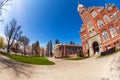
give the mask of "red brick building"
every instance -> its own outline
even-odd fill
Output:
[[[106,4],[105,8],[103,7],[97,7],[99,6],[87,8],[84,5],[80,4],[79,4],[77,9],[78,9],[79,14],[83,22],[83,25],[81,26],[80,35],[82,40],[82,44],[83,50],[84,55],[90,54],[90,56],[94,55],[96,53],[100,53],[110,49],[111,48],[116,47],[114,48],[119,49],[120,47],[120,12],[118,8],[113,4]]]
[[[73,58],[79,57],[80,53],[81,51],[82,53],[82,47],[80,45],[70,44],[58,44],[54,46],[54,57],[58,58],[71,57],[75,57]]]

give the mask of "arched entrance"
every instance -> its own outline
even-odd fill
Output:
[[[98,54],[99,50],[99,46],[98,42],[94,42],[92,48],[93,46],[94,55],[97,51]]]

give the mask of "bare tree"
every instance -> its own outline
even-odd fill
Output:
[[[0,9],[4,8],[3,7],[3,6],[8,5],[10,4],[6,4],[10,1],[13,1],[11,0],[0,0]]]
[[[8,3],[13,0],[0,0],[0,17],[2,14],[2,10],[5,10],[6,11],[5,7],[4,9],[3,7],[8,5],[12,5]],[[3,22],[2,18],[1,20],[0,18],[0,22]]]
[[[5,34],[7,41],[7,52],[9,53],[10,52],[10,48],[14,42],[19,36],[20,38],[21,33],[22,34],[21,30],[21,26],[19,25],[17,25],[17,21],[13,18],[10,23],[10,25],[7,25],[5,28]]]
[[[44,48],[41,47],[41,51],[40,52],[42,53],[40,53],[42,56],[43,58],[44,56],[45,51]]]
[[[33,56],[34,54],[35,56],[35,46],[36,46],[34,42],[32,45],[32,52],[31,50]]]
[[[15,45],[16,53],[18,53],[20,46],[20,38],[23,32],[20,30],[21,31],[17,34],[16,39],[16,44],[15,42],[16,47]]]
[[[20,42],[22,42],[24,50],[24,55],[26,55],[26,48],[30,41],[28,37],[24,36],[21,36],[20,38]]]
[[[49,43],[50,45],[49,41],[46,47],[46,56],[49,57],[50,55],[49,56],[50,52],[50,50]]]
[[[35,51],[37,56],[40,56],[40,49],[39,40],[38,42],[37,40],[36,45]]]
[[[27,45],[26,48],[26,52],[28,55],[32,55],[31,54],[32,47],[29,45]]]

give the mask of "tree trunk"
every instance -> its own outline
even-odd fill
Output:
[[[15,52],[17,55],[18,51],[18,41],[16,44],[16,52]]]
[[[24,55],[26,55],[26,47],[24,45]]]
[[[10,53],[10,48],[8,44],[7,49],[7,53]]]
[[[7,53],[10,53],[10,39],[8,42],[7,49]]]

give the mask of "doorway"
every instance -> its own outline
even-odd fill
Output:
[[[94,42],[92,47],[93,47],[94,54],[98,53],[99,51],[99,46],[98,42]]]

